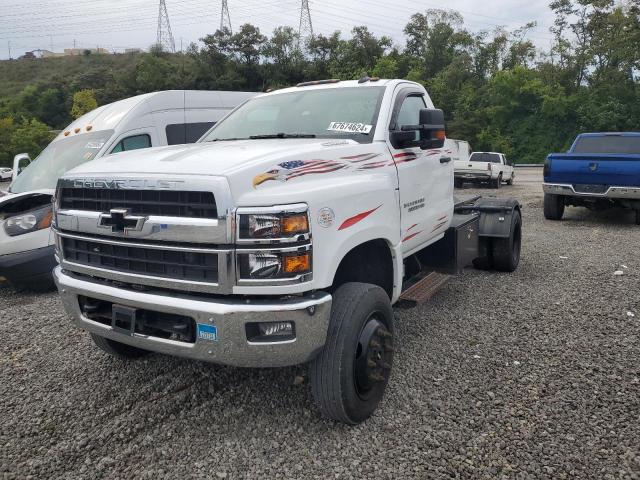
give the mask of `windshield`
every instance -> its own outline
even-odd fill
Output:
[[[472,162],[497,163],[501,163],[499,154],[489,153],[476,152],[471,155],[470,160]]]
[[[245,103],[207,133],[199,142],[240,139],[301,137],[314,138],[350,138],[362,143],[372,142],[379,108],[385,87],[349,87],[351,88],[303,89],[293,92],[260,97]]]
[[[59,177],[75,167],[87,161],[93,160],[99,151],[113,134],[113,130],[104,130],[79,135],[50,143],[33,162],[24,169],[12,184],[9,191],[14,194],[43,189],[55,189]]]
[[[573,150],[574,153],[615,154],[640,154],[640,136],[606,135],[608,136],[599,136],[581,137],[577,140]]]

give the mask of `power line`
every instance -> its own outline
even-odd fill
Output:
[[[170,52],[175,53],[175,44],[169,21],[165,0],[160,0],[157,31],[157,45]]]
[[[230,18],[230,14],[228,6],[228,0],[222,0],[222,4],[220,22],[220,32],[227,28],[231,34],[232,32],[232,27]]]

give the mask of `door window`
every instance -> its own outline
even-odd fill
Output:
[[[214,126],[216,122],[193,122],[195,123],[173,124],[167,125],[165,129],[168,145],[173,145],[194,143],[206,133],[210,128]]]
[[[111,151],[112,154],[121,152],[126,151],[148,148],[152,146],[150,136],[147,134],[142,134],[123,138]]]
[[[422,96],[413,95],[405,98],[398,114],[397,122],[397,129],[405,125],[419,125],[419,118],[420,110],[426,108],[426,105]],[[418,130],[415,132],[415,139],[416,143],[420,139]]]

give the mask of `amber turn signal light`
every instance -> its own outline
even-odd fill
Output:
[[[281,221],[281,225],[282,233],[286,235],[291,235],[301,233],[307,233],[309,230],[308,219],[306,214],[300,214],[298,215],[294,215],[283,217]]]
[[[308,253],[304,253],[306,254],[291,256],[285,256],[283,260],[283,271],[286,273],[305,273],[311,271],[311,255]]]
[[[437,139],[442,141],[446,140],[446,134],[445,130],[440,130],[436,131],[436,137]]]

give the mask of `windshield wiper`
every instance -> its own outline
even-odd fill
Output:
[[[278,133],[276,134],[253,135],[248,138],[253,139],[269,139],[298,138],[316,138],[316,134],[296,133]]]
[[[208,140],[208,142],[225,141],[234,141],[243,140],[247,140],[250,138],[243,138],[237,137],[239,138],[217,138],[210,140]]]

